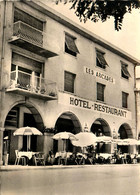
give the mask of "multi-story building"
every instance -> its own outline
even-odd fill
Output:
[[[5,138],[7,141],[7,148],[9,155],[9,163],[14,163],[16,149],[27,149],[27,141],[26,136],[14,136],[13,134],[16,129],[23,126],[28,126],[35,127],[43,133],[43,136],[31,136],[30,145],[30,150],[37,151],[44,151],[46,155],[52,149],[55,151],[61,149],[62,145],[60,141],[58,143],[52,139],[52,135],[56,132],[69,131],[75,134],[81,131],[91,131],[97,135],[101,133],[108,136],[124,138],[136,138],[136,114],[135,95],[134,91],[135,85],[135,67],[138,62],[135,58],[114,46],[65,17],[60,14],[55,12],[46,6],[38,2],[32,1],[3,1],[0,5],[1,22],[0,31],[0,55],[1,59],[0,68],[1,72],[0,77],[1,80],[0,85],[0,112],[0,129],[1,161],[2,163],[3,144]],[[110,152],[112,147],[104,144],[102,149]],[[67,150],[73,150],[71,143],[67,142]],[[132,148],[127,148],[127,150],[132,150]]]

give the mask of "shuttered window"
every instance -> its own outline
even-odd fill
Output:
[[[23,22],[41,31],[43,31],[43,22],[32,16],[27,13],[26,13],[23,11],[17,8],[15,8],[14,13],[14,22],[22,21]]]
[[[122,107],[127,108],[128,108],[128,93],[122,92]]]
[[[96,51],[96,65],[101,68],[105,69],[107,67],[105,66],[109,66],[108,65],[104,57],[104,53],[100,52],[101,51]]]
[[[75,43],[75,38],[71,37],[71,36],[66,34],[65,37],[65,52],[70,54],[74,56],[78,55],[76,54],[79,53],[79,51]]]
[[[104,101],[104,95],[105,85],[101,84],[102,83],[97,83],[97,100],[102,101]]]
[[[121,63],[121,76],[126,79],[130,79],[128,78],[131,77],[131,76],[128,70],[128,65],[122,62]]]
[[[64,76],[64,91],[65,91],[69,92],[74,93],[74,83],[76,75],[72,73],[68,72],[65,71]]]
[[[42,73],[42,63],[26,57],[19,54],[13,52],[12,55],[12,64],[13,64],[20,67],[33,71],[38,73]]]

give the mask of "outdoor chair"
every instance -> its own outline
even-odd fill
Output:
[[[77,153],[76,156],[75,161],[77,165],[85,164],[85,160],[87,159],[87,155],[86,157],[85,155],[81,153]]]
[[[23,156],[19,156],[18,152],[20,151],[16,150],[15,151],[16,156],[15,165],[19,165],[21,161],[22,166],[23,165],[26,165],[26,158]]]
[[[95,164],[96,162],[96,154],[94,153],[88,153],[87,156],[87,161],[89,161],[91,165]]]
[[[34,160],[36,167],[39,163],[39,165],[44,165],[45,167],[45,157],[43,152],[38,152],[37,153],[36,152],[34,156]]]
[[[66,166],[67,162],[67,153],[65,152],[61,152],[61,154],[58,159],[58,165],[63,164],[63,162]]]

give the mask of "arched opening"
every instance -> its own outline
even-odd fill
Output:
[[[28,126],[31,127],[35,127],[39,130],[42,131],[44,127],[43,121],[41,116],[37,109],[33,106],[30,104],[17,104],[19,105],[15,105],[7,114],[4,126],[5,129],[3,139],[3,153],[6,153],[6,151],[9,155],[9,163],[12,164],[14,163],[15,157],[15,150],[20,150],[27,151],[27,136],[14,136],[13,134],[17,128],[22,127]],[[32,151],[37,151],[39,148],[40,147],[38,143],[38,136],[34,135],[30,136],[29,137],[30,141],[30,145],[28,149],[29,149]]]
[[[91,127],[91,132],[93,132],[97,137],[100,136],[111,136],[111,133],[110,128],[108,124],[104,119],[99,118],[95,120]],[[110,153],[111,151],[111,144],[107,144],[102,142],[103,143],[97,143],[96,150],[97,153]]]
[[[105,135],[106,136],[111,136],[111,133],[110,128],[108,124],[104,119],[99,118],[95,120],[91,127],[91,131],[97,136]]]
[[[131,129],[129,125],[125,123],[126,124],[122,124],[119,129],[118,132],[118,138],[122,139],[133,138],[132,130]],[[125,145],[118,145],[118,150],[119,148],[121,152],[124,153],[131,153],[132,149],[133,151],[133,146]]]
[[[65,132],[70,132],[74,134],[76,134],[80,132],[81,130],[81,126],[79,121],[75,114],[74,114],[71,112],[66,112],[62,114],[61,114],[57,120],[55,125],[56,133],[62,132],[67,131]],[[54,145],[53,145],[54,147],[53,148],[54,152],[61,151],[63,150],[63,140],[54,140]],[[65,142],[66,146],[66,151],[74,152],[73,151],[73,145],[72,145],[70,140],[66,140]]]

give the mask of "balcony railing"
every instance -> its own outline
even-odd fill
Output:
[[[36,76],[35,75],[34,73],[30,74],[22,71],[16,70],[18,71],[13,71],[11,72],[11,76],[10,85],[8,89],[13,90],[17,89],[22,90],[22,95],[24,91],[25,93],[29,92],[30,96],[32,94],[35,94],[40,95],[44,97],[44,96],[51,97],[53,99],[57,99],[57,92],[56,83],[52,81]]]
[[[41,47],[43,46],[43,32],[36,29],[32,27],[27,24],[24,23],[20,21],[15,23],[14,22],[13,35],[24,39],[35,45],[37,45]]]
[[[9,39],[9,43],[11,43],[13,44],[29,51],[37,54],[46,58],[53,57],[58,55],[58,50],[56,42],[55,44],[54,36],[51,35],[53,34],[47,34],[23,22],[19,21],[13,24],[13,34],[11,38]]]

